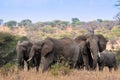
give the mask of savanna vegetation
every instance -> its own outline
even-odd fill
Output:
[[[50,70],[47,72],[43,74],[42,74],[40,70],[37,74],[34,69],[33,69],[28,72],[27,72],[26,68],[24,71],[19,71],[17,68],[17,58],[16,54],[15,49],[17,42],[17,41],[21,40],[29,39],[35,41],[39,41],[44,39],[48,37],[59,38],[67,37],[74,38],[80,35],[88,33],[103,34],[106,39],[110,41],[112,45],[115,45],[117,40],[120,40],[120,26],[118,25],[118,21],[113,21],[97,19],[97,20],[89,22],[83,22],[81,21],[77,18],[72,18],[72,22],[71,23],[68,21],[55,20],[50,22],[42,22],[32,23],[32,21],[28,19],[22,20],[21,22],[11,21],[6,22],[0,26],[0,69],[0,80],[43,80],[69,80],[80,80],[78,79],[87,80],[119,80],[120,78],[119,73],[120,75],[120,70],[119,70],[115,72],[109,73],[107,68],[102,72],[96,71],[88,72],[90,71],[82,70],[71,70],[69,67],[69,62],[64,64],[66,64],[66,66],[61,65],[63,64],[58,63],[54,65],[52,65]],[[113,50],[116,55],[118,62],[119,65],[120,61],[120,46],[115,50]],[[18,33],[21,32],[23,33]],[[7,27],[7,31],[6,29]]]

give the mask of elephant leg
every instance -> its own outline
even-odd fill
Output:
[[[38,73],[39,69],[39,66],[36,66],[36,70]]]
[[[114,71],[118,70],[118,67],[116,61],[113,66],[114,67]]]
[[[114,71],[117,71],[118,69],[117,65],[115,63],[114,67]]]
[[[99,66],[99,71],[103,71],[104,66]]]
[[[89,70],[90,69],[89,62],[88,55],[83,55],[83,59],[84,65],[86,70]]]
[[[93,60],[93,68],[91,69],[96,70],[97,65],[97,61],[95,60]]]
[[[78,69],[84,69],[84,62],[82,62],[78,61],[76,67]]]
[[[69,60],[70,64],[70,68],[76,68],[78,66],[76,65],[80,66],[77,64],[78,62],[78,57],[75,56],[71,59],[73,60]]]
[[[107,67],[109,68],[109,72],[111,72],[112,71],[112,67]]]
[[[24,60],[23,59],[19,59],[18,62],[18,68],[20,69],[24,69]]]
[[[36,70],[38,73],[39,69],[40,61],[41,60],[37,59]]]
[[[40,58],[34,57],[34,61],[36,69],[37,73],[38,72],[40,63]]]
[[[28,61],[27,63],[27,67],[28,71],[30,70],[30,66]]]
[[[93,68],[93,60],[90,54],[88,56],[89,66],[92,71]]]

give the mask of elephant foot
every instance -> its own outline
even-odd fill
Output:
[[[109,72],[112,72],[112,68],[109,68]]]

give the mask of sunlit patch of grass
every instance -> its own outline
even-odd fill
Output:
[[[40,71],[36,73],[35,70],[36,69],[33,69],[29,71],[24,70],[22,71],[17,72],[19,71],[9,72],[8,71],[8,75],[5,76],[1,75],[1,72],[0,75],[0,80],[120,80],[120,75],[119,77],[120,73],[120,68],[119,70],[115,72],[116,71],[109,72],[108,68],[106,68],[102,71],[104,72],[99,72],[98,70],[96,71],[91,71],[81,70],[83,71],[79,70],[71,70],[70,74],[68,75],[56,75],[58,76],[52,75],[50,71],[48,71],[44,73],[41,72],[41,69]]]

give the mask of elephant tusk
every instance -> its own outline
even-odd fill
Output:
[[[92,52],[91,55],[92,59],[94,59],[93,54]]]
[[[28,59],[27,62],[29,62],[32,58],[32,57]]]
[[[98,55],[100,58],[100,53],[98,51]]]

